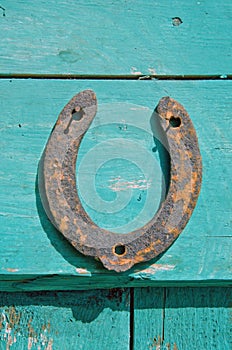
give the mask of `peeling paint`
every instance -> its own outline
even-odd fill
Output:
[[[26,340],[26,345],[25,349],[30,350],[35,348],[35,345],[37,350],[52,350],[53,338],[49,336],[50,330],[50,320],[45,324],[34,329],[34,326],[32,326],[33,320],[33,313],[29,318],[27,313],[24,314],[21,310],[16,310],[15,306],[10,306],[9,308],[3,309],[0,318],[0,338],[1,344],[5,343],[5,350],[10,350],[13,344],[18,343],[17,348],[22,348],[22,341]]]
[[[21,314],[16,312],[15,308],[13,306],[11,307],[10,307],[4,311],[2,311],[0,324],[1,336],[2,334],[1,339],[3,339],[6,343],[6,350],[10,350],[10,348],[15,342],[16,344],[17,339],[13,331],[14,327],[18,325],[20,320]]]

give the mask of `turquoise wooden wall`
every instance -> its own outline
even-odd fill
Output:
[[[129,1],[73,1],[10,1],[2,0],[0,4],[0,28],[2,34],[0,44],[0,139],[1,147],[0,216],[1,238],[0,267],[0,349],[56,349],[177,350],[214,349],[225,350],[231,348],[231,218],[231,163],[232,51],[231,30],[232,2],[227,0],[220,4],[214,0],[196,1]],[[159,258],[136,266],[127,272],[118,274],[105,270],[99,262],[76,252],[47,219],[40,201],[37,182],[37,166],[48,137],[60,111],[74,94],[89,87],[96,92],[98,100],[98,112],[93,124],[83,139],[77,165],[77,177],[83,206],[97,224],[122,234],[142,225],[153,215],[162,198],[161,185],[163,174],[154,147],[149,117],[161,97],[169,95],[183,104],[189,113],[196,129],[203,161],[203,183],[197,206],[187,226],[176,242]]]

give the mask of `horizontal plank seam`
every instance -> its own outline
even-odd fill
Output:
[[[186,80],[184,81],[193,80],[232,80],[232,74],[216,75],[101,75],[95,74],[97,75],[81,74],[22,74],[0,74],[0,79],[42,79],[47,80],[51,79],[68,80],[123,80]]]

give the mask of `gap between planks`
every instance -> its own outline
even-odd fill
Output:
[[[134,350],[134,289],[132,286],[130,289],[130,326],[129,330],[130,334],[129,345],[129,350]]]
[[[198,80],[232,80],[232,74],[214,75],[141,75],[137,74],[131,75],[92,75],[86,74],[82,75],[78,74],[36,74],[0,74],[0,79],[42,79],[47,80],[45,79],[66,80],[168,80],[183,80],[187,81]]]

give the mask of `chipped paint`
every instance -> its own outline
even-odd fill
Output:
[[[92,275],[91,272],[84,268],[76,268],[75,271],[80,275],[87,276],[91,276]]]
[[[151,181],[148,181],[145,179],[136,180],[128,181],[119,177],[118,177],[114,179],[110,179],[109,182],[115,182],[108,186],[112,191],[116,192],[121,191],[125,191],[129,189],[136,189],[147,190],[151,185]]]
[[[5,270],[9,272],[17,272],[20,270],[16,268],[6,268]]]
[[[149,110],[149,108],[144,106],[140,106],[136,107],[132,107],[129,109],[135,111],[138,110]]]
[[[150,277],[151,275],[155,275],[157,272],[162,271],[170,271],[174,270],[175,266],[176,265],[160,264],[152,264],[147,268],[143,270],[137,272],[131,275],[130,276],[136,279],[142,279],[146,277],[146,275]]]

